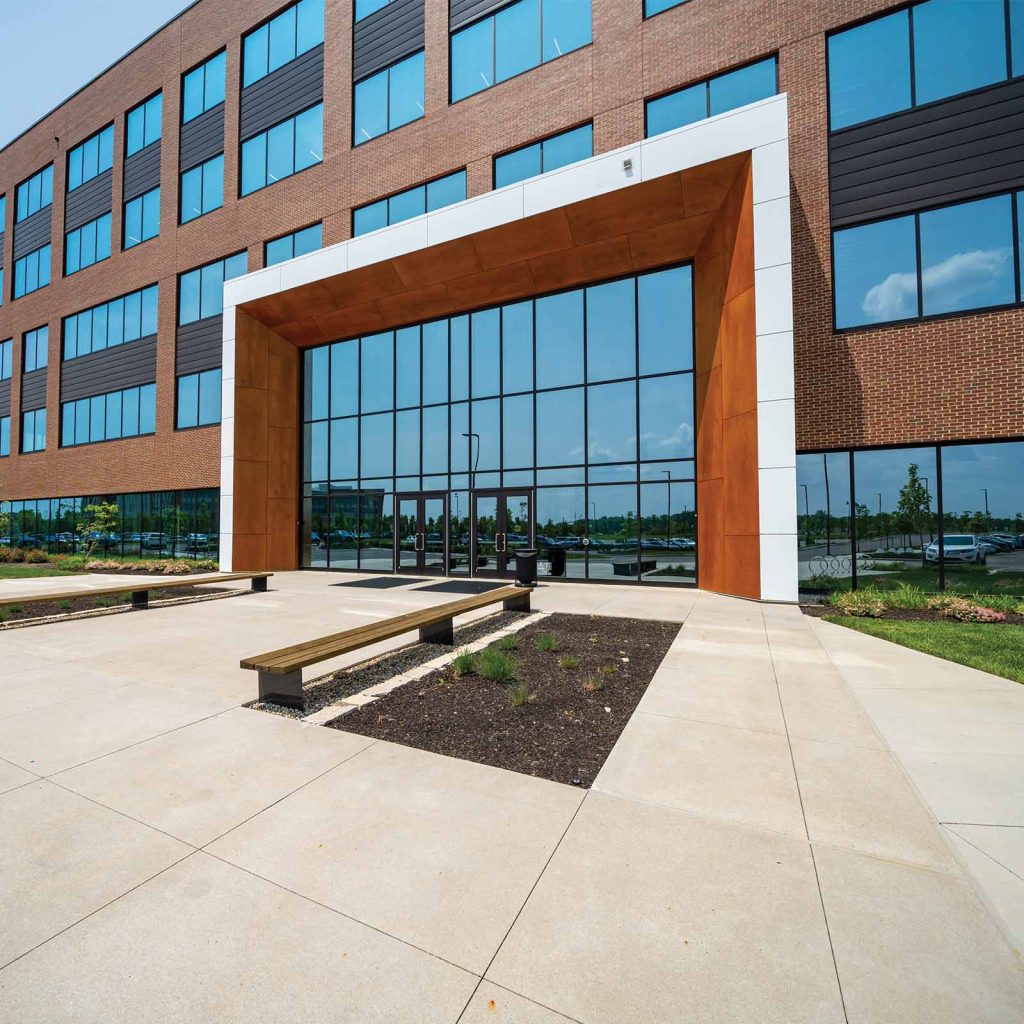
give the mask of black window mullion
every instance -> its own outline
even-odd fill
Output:
[[[910,81],[910,104],[911,108],[917,107],[916,90],[916,57],[914,23],[914,6],[907,9],[908,27],[909,61]]]
[[[938,543],[938,573],[939,591],[945,591],[944,523],[943,481],[942,470],[942,447],[937,445],[935,450],[936,458],[936,469],[937,513],[938,521],[937,525]]]
[[[852,449],[848,452],[849,474],[850,507],[848,515],[849,523],[848,523],[851,539],[851,589],[856,590],[858,586],[857,563],[858,544],[856,506],[855,473],[854,451]],[[827,452],[824,456],[827,460]]]
[[[915,241],[916,263],[917,263],[916,272],[917,317],[920,318],[924,315],[923,308],[923,274],[921,241],[920,220],[920,214],[914,214]]]
[[[1020,243],[1021,234],[1024,223],[1021,219],[1024,215],[1020,202],[1020,196],[1019,192],[1012,192],[1011,196],[1012,230],[1012,239],[1014,259],[1015,287],[1018,304],[1024,300],[1024,286],[1022,286],[1022,257]]]

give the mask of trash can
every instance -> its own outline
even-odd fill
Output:
[[[566,570],[566,551],[561,548],[551,548],[548,552],[551,568],[551,576],[556,577],[564,577]]]
[[[520,548],[515,551],[516,571],[516,586],[529,586],[535,584],[537,580],[537,566],[538,550],[529,548]]]

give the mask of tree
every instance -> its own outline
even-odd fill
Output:
[[[83,519],[77,524],[77,531],[85,547],[85,556],[90,558],[96,547],[102,542],[107,542],[112,535],[121,536],[121,516],[119,506],[112,501],[86,505],[82,510]]]
[[[899,495],[896,514],[897,528],[906,535],[917,532],[920,545],[923,549],[923,532],[930,518],[930,495],[919,475],[919,467],[915,462],[908,465],[908,478]]]

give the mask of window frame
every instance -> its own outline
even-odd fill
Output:
[[[426,191],[431,185],[461,174],[466,176],[466,188],[468,193],[468,169],[466,165],[444,174],[425,180],[413,185],[352,208],[350,215],[350,229],[352,238],[361,237],[373,231],[366,231],[356,234],[356,213],[382,203],[390,204],[391,200],[397,198],[421,188],[425,189],[424,198],[425,212],[415,216],[422,216],[432,211],[426,209]],[[388,223],[382,228],[376,228],[371,230],[381,230],[415,218],[406,218],[402,220],[391,222],[389,212]],[[455,202],[465,201],[466,197]]]
[[[301,52],[295,52],[291,58],[277,68],[269,69],[270,47],[269,25],[290,11],[294,9],[295,35],[295,49],[298,51],[298,7],[304,0],[293,0],[244,32],[241,37],[240,48],[240,61],[239,86],[242,91],[252,87],[311,51],[317,47],[324,45],[326,37],[326,10],[321,25],[321,37],[319,42]],[[264,29],[267,28],[267,72],[246,84],[246,44],[248,39]]]
[[[22,376],[48,368],[49,327],[48,323],[23,332],[22,337]],[[46,341],[43,349],[44,361],[40,364],[38,360],[39,350],[39,333],[46,331]],[[28,354],[30,337],[35,365],[30,370],[28,366]]]
[[[830,229],[830,262],[831,330],[834,335],[843,335],[858,332],[883,330],[889,328],[1018,309],[1024,304],[1024,256],[1020,237],[1024,231],[1024,204],[1021,200],[1024,189],[1003,190],[982,195],[923,207]],[[1016,299],[1012,302],[927,314],[923,314],[922,256],[920,222],[921,215],[1000,197],[1009,196],[1011,203],[1011,223],[1014,279]],[[917,304],[918,316],[840,327],[836,323],[835,235],[840,232],[908,217],[913,218],[916,250]]]
[[[974,89],[918,104],[916,95],[915,50],[913,9],[924,4],[929,0],[909,0],[903,3],[865,16],[825,32],[825,98],[826,128],[828,137],[865,126],[881,124],[890,119],[904,115],[910,111],[926,109],[960,97],[973,95],[1024,78],[1024,74],[1014,76],[1013,59],[1012,20],[1009,0],[1001,0],[1004,7],[1006,77]],[[910,106],[890,113],[834,129],[832,125],[830,44],[831,38],[869,23],[904,11],[908,12],[909,34]]]
[[[323,221],[319,220],[263,241],[263,259],[264,269],[270,266],[275,266],[287,261],[278,261],[272,264],[267,261],[269,245],[288,239],[292,240],[292,255],[287,259],[293,259],[297,258],[294,253],[294,242],[296,236],[315,227],[321,227],[321,241],[319,247],[311,252],[319,251],[324,248],[323,239]],[[311,253],[305,253],[301,255],[308,255]]]
[[[226,277],[227,262],[236,257],[245,256],[246,268],[239,277],[249,272],[248,266],[249,260],[247,248],[226,255],[181,272],[177,276],[175,304],[175,321],[176,327],[186,326],[223,314],[223,303],[219,314],[210,314],[206,317],[200,316],[183,324],[180,319],[181,313],[181,287],[183,279],[192,273],[198,273],[200,285],[199,296],[199,312],[202,312],[202,271],[219,263],[224,265],[225,274],[224,281],[236,279]]]
[[[69,313],[61,318],[61,336],[60,340],[61,364],[98,352],[125,346],[150,337],[157,337],[159,332],[159,281],[114,297],[109,300]],[[92,330],[90,326],[90,350],[80,356],[77,351],[78,343],[78,318],[89,313],[91,324],[97,310],[104,309],[108,325],[110,321],[110,307],[117,303],[121,303],[122,311],[122,340],[112,345],[107,338],[102,348],[92,347]],[[139,336],[129,339],[124,339],[124,308],[128,300],[139,295]],[[156,330],[150,333],[144,333],[143,328],[145,320],[143,311],[145,293],[155,289],[157,318]],[[67,336],[67,323],[73,318],[76,322],[75,332],[76,346],[76,353],[73,357],[66,354]]]
[[[164,108],[163,99],[163,89],[159,89],[126,111],[125,116],[124,143],[123,147],[125,160],[158,142],[162,141],[163,117]],[[160,130],[156,139],[149,143],[143,142],[142,146],[132,152],[128,152],[129,140],[128,118],[136,111],[141,109],[143,113],[143,140],[145,140],[149,116],[149,104],[158,97],[161,99]]]
[[[52,241],[51,241],[15,260],[11,287],[13,301],[35,293],[52,284]],[[17,272],[19,264],[28,265],[24,263],[34,255],[37,259],[37,276],[40,267],[45,265],[47,269],[47,279],[45,283],[39,284],[34,288],[17,293]],[[44,262],[39,256],[46,249],[48,258]]]
[[[115,148],[114,144],[115,128],[114,122],[112,121],[67,150],[65,157],[65,194],[68,195],[94,180],[107,171],[113,169]],[[103,149],[102,137],[110,131],[110,156],[111,162],[109,167],[104,167],[88,177],[84,177],[84,167],[81,179],[74,187],[70,187],[71,175],[71,163],[76,153],[82,152],[84,162],[84,148],[95,139],[97,146],[97,168]]]
[[[63,271],[63,277],[67,278],[82,271],[106,261],[114,255],[112,232],[112,211],[109,211],[64,234]],[[108,218],[107,236],[109,240],[109,248],[106,256],[96,258],[86,265],[81,262],[81,232],[92,225],[96,225],[96,253],[99,254],[100,230],[100,222]],[[78,235],[79,265],[73,270],[69,270],[68,249],[69,241],[73,235]]]
[[[534,146],[541,145],[541,169],[535,177],[542,174],[548,173],[544,168],[544,156],[543,147],[546,142],[555,140],[585,127],[591,127],[591,150],[590,157],[585,157],[580,159],[588,159],[593,156],[593,119],[589,119],[568,128],[494,154],[492,158],[492,189],[510,187],[510,185],[497,186],[497,166],[498,160]],[[551,170],[556,170],[569,166],[580,161],[573,161]],[[520,179],[519,182],[514,182],[509,184],[517,184],[530,179]]]
[[[672,5],[654,13],[648,13],[647,8],[648,4],[648,0],[641,0],[642,6],[642,16],[644,21],[654,18],[685,5],[690,0],[676,0]]]
[[[174,424],[175,432],[181,432],[219,427],[223,420],[223,401],[221,396],[218,402],[219,415],[217,419],[209,422],[199,422],[199,414],[202,407],[202,376],[215,372],[219,375],[218,388],[223,389],[223,369],[220,365],[191,373],[175,375]],[[180,411],[180,399],[181,381],[194,379],[196,383],[196,423],[181,426],[179,421]]]
[[[245,199],[290,178],[322,165],[324,161],[323,142],[325,117],[324,112],[324,99],[285,118],[253,136],[239,141],[238,152],[238,199]],[[320,129],[321,151],[319,160],[296,170],[298,140],[297,119],[320,107]],[[290,123],[292,124],[292,163],[293,169],[290,174],[269,181],[270,152],[269,137],[271,132]],[[264,155],[264,184],[247,192],[243,191],[244,185],[244,168],[243,159],[245,146],[260,138],[265,140],[263,149]]]
[[[178,180],[178,227],[180,228],[193,223],[205,216],[224,208],[224,153],[222,152],[184,171],[179,171]],[[184,195],[183,180],[184,176],[198,170],[202,172],[200,176],[200,196],[204,196],[206,168],[217,160],[221,160],[221,199],[219,205],[208,209],[203,209],[195,216],[183,221],[182,218]]]
[[[191,123],[217,107],[226,103],[227,85],[227,72],[226,63],[227,47],[222,47],[181,74],[179,86],[180,102],[180,120],[179,129]],[[210,106],[205,106],[206,78],[208,65],[223,55],[225,59],[225,98]],[[199,113],[185,120],[185,82],[188,77],[201,68],[203,72],[204,107]]]
[[[51,162],[16,185],[14,191],[14,225],[21,223],[38,213],[53,205],[53,171],[54,163]],[[29,204],[31,200],[31,185],[38,178],[40,183],[40,201],[42,197],[43,182],[48,181],[49,195],[49,203],[42,203],[33,210],[22,217],[19,210],[22,189],[29,189]]]
[[[59,409],[58,440],[58,449],[80,448],[125,440],[129,441],[139,438],[157,436],[156,411],[156,380],[86,396],[81,399],[74,399],[60,402]],[[107,416],[106,401],[112,395],[120,396],[121,404],[121,433],[116,437],[106,437],[81,441],[73,441],[69,444],[64,441],[65,417],[65,409],[69,406],[75,406],[84,401],[90,403],[90,429],[92,420],[91,404],[95,399],[104,398],[104,434],[106,430]],[[145,431],[139,430],[135,433],[124,434],[124,397],[128,392],[137,391],[139,400],[137,418],[140,428],[142,421],[142,391],[147,388],[153,388],[153,429]],[[75,416],[77,435],[77,410]]]
[[[351,146],[353,150],[425,119],[426,115],[426,50],[425,46],[358,80],[353,80],[351,84],[352,142]],[[362,140],[356,140],[356,91],[358,86],[381,75],[386,75],[385,102],[386,120],[390,122],[391,92],[391,70],[418,56],[422,56],[424,67],[423,96],[423,113],[418,117],[393,128],[389,127],[381,133]]]

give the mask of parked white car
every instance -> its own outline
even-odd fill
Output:
[[[943,543],[944,562],[968,563],[981,565],[986,563],[987,553],[974,535],[945,535]],[[929,544],[925,551],[925,558],[927,562],[938,564],[939,558],[939,547],[937,541]]]

